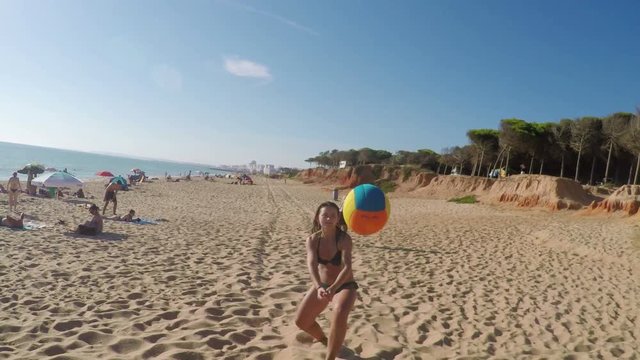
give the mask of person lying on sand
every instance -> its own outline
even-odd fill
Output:
[[[116,221],[133,222],[139,222],[142,220],[139,218],[134,218],[135,214],[135,212],[132,208],[126,215],[122,216],[117,216],[109,218],[107,219]]]
[[[5,217],[0,218],[0,226],[4,226],[12,228],[22,228],[24,227],[24,223],[23,221],[25,216],[24,213],[21,213],[19,218],[12,217],[10,214]]]
[[[93,203],[89,209],[89,213],[92,215],[92,219],[78,226],[76,232],[83,235],[96,235],[102,233],[103,227],[103,221],[102,217],[99,212],[99,207]]]
[[[352,239],[346,232],[338,206],[332,202],[326,202],[319,205],[315,213],[313,221],[312,234],[306,239],[307,261],[307,267],[311,277],[312,285],[299,305],[296,316],[295,323],[299,328],[327,346],[328,350],[325,359],[334,360],[343,343],[346,334],[348,317],[356,300],[358,285],[354,280],[352,269]],[[316,320],[317,316],[326,308],[330,301],[334,303],[330,332],[328,338]]]

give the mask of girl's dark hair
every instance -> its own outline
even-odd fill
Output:
[[[326,207],[330,207],[335,208],[338,214],[338,221],[337,228],[338,232],[346,232],[347,228],[346,224],[342,215],[342,213],[338,205],[331,201],[327,201],[320,204],[317,209],[314,216],[312,228],[311,233],[315,233],[321,230],[321,227],[318,218],[320,212],[322,208]]]

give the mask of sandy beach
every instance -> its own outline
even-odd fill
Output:
[[[105,220],[104,233],[97,238],[70,235],[70,228],[89,219],[85,201],[20,197],[19,209],[28,214],[27,220],[46,226],[33,230],[13,230],[0,226],[0,359],[323,359],[324,348],[297,329],[294,323],[295,308],[310,284],[306,268],[304,243],[315,207],[332,196],[320,187],[257,177],[255,186],[232,185],[223,179],[168,182],[157,180],[118,194],[118,215],[135,208],[138,216],[159,220],[158,224],[141,225]],[[517,208],[483,204],[456,204],[424,197],[391,194],[392,217],[382,232],[369,237],[354,236],[354,275],[360,286],[359,298],[352,312],[341,359],[424,359],[447,358],[472,359],[535,359],[638,358],[640,343],[640,227],[630,217],[578,216],[575,212]],[[94,181],[85,188],[102,209],[103,183]],[[328,332],[327,312],[320,316],[320,324]],[[1,194],[0,203],[6,213],[7,194]]]

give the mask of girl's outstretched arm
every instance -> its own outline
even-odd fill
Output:
[[[315,241],[314,240],[314,236],[310,235],[306,240],[307,256],[307,266],[313,283],[315,288],[321,287],[322,285],[319,274],[318,269],[318,263],[314,248]]]

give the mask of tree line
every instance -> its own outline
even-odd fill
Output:
[[[429,149],[422,149],[415,151],[398,151],[394,154],[388,151],[368,148],[344,150],[328,150],[304,161],[326,167],[337,167],[342,160],[351,165],[380,164],[417,166],[440,175],[454,173],[475,176],[489,176],[495,173],[494,169],[504,169],[507,174],[521,173],[550,175],[570,178],[583,183],[637,184],[640,165],[640,108],[636,114],[620,112],[604,117],[587,116],[574,119],[563,119],[557,122],[536,123],[514,118],[500,120],[499,129],[473,129],[466,132],[470,144],[445,148],[439,153]]]

